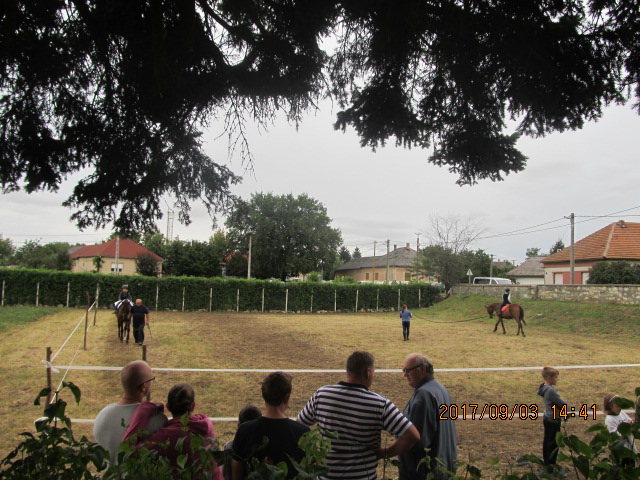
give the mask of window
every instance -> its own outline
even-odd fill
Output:
[[[368,281],[369,281],[369,273],[367,273],[369,272],[365,273],[365,280]]]
[[[405,272],[404,276],[404,280],[406,281],[410,281],[411,279],[411,274],[409,272]]]
[[[123,269],[123,264],[119,263],[118,264],[114,263],[112,263],[111,266],[111,273],[116,273],[116,264],[117,266],[117,273],[122,273]]]
[[[374,273],[374,280],[377,281],[379,280],[379,275],[376,271],[376,273]]]

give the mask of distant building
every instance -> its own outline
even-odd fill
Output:
[[[520,265],[507,272],[508,277],[514,277],[517,284],[534,285],[544,284],[544,268],[541,260],[547,257],[543,256],[535,256],[529,258]]]
[[[411,271],[414,267],[417,255],[416,250],[411,249],[407,242],[406,247],[397,248],[395,245],[394,249],[387,254],[379,256],[363,257],[348,261],[335,270],[335,278],[348,277],[352,277],[358,282],[367,282],[384,283],[385,281],[392,282],[405,282],[414,281],[437,282],[435,278],[421,276],[417,278],[412,276]],[[387,263],[389,268],[389,276],[387,280]]]
[[[626,261],[640,264],[640,223],[629,223],[619,220],[574,243],[574,284],[584,284],[588,279],[591,268],[598,262],[615,261]],[[570,248],[566,248],[558,252],[546,257],[542,261],[544,266],[545,284],[570,284]]]
[[[162,263],[164,259],[130,239],[120,239],[119,246],[116,238],[107,242],[95,245],[85,245],[70,253],[70,257],[73,261],[72,270],[74,272],[95,271],[96,267],[94,261],[95,257],[101,257],[102,261],[101,273],[116,273],[130,275],[137,273],[136,265],[136,261],[139,255],[149,254],[157,261],[158,267],[158,271],[162,272]],[[118,259],[116,263],[116,248],[118,251]]]

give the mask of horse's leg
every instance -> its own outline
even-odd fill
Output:
[[[499,319],[500,317],[500,322],[502,327],[503,333],[504,334],[506,334],[506,330],[504,324],[504,317],[500,316]]]
[[[498,318],[494,327],[493,333],[495,333],[497,330],[498,325],[500,321],[500,317],[498,315],[497,319]]]
[[[129,343],[130,327],[130,322],[127,322],[125,327],[126,331],[126,341],[127,345]]]

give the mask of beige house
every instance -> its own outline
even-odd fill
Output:
[[[357,282],[373,282],[377,283],[394,282],[406,282],[413,281],[436,282],[435,278],[422,276],[414,277],[411,272],[418,253],[407,244],[406,247],[396,248],[388,254],[380,256],[364,257],[350,260],[339,267],[335,270],[335,278],[353,277]]]
[[[102,261],[102,265],[100,269],[100,273],[112,273],[116,274],[132,275],[137,273],[136,262],[139,255],[151,255],[157,262],[159,272],[162,272],[162,263],[164,259],[130,239],[122,239],[118,240],[115,238],[107,242],[97,245],[85,245],[70,253],[70,257],[73,261],[72,270],[74,272],[95,271],[96,267],[94,260],[96,257],[100,257]]]

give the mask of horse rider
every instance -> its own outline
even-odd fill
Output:
[[[511,304],[510,288],[506,288],[504,293],[502,296],[502,302],[499,308],[499,309],[498,313],[501,314],[504,306],[507,305]]]
[[[132,300],[132,296],[128,290],[128,285],[126,285],[128,284],[122,285],[122,291],[120,292],[118,301],[114,302],[114,312],[112,313],[116,314],[119,307],[122,303],[122,302],[126,300],[131,304],[133,304]]]

